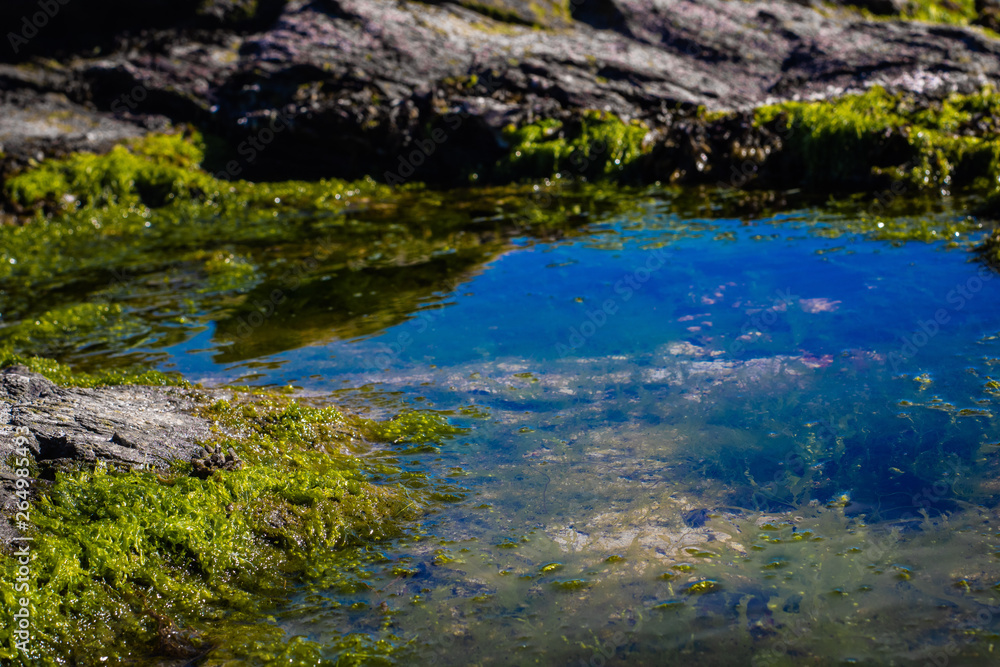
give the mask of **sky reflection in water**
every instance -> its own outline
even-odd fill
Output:
[[[442,507],[428,518],[427,538],[394,544],[373,571],[370,591],[298,599],[280,620],[291,632],[320,639],[348,629],[390,634],[415,657],[444,664],[623,663],[642,664],[797,664],[804,659],[919,662],[944,654],[955,664],[984,664],[997,641],[1000,562],[997,403],[1000,373],[1000,283],[962,251],[923,242],[894,246],[848,235],[830,239],[812,232],[813,212],[744,224],[736,220],[680,221],[665,206],[650,206],[644,215],[593,224],[584,235],[553,241],[514,239],[511,249],[416,300],[407,294],[397,323],[355,338],[317,335],[300,347],[240,361],[214,329],[170,349],[167,366],[195,380],[295,385],[376,414],[412,407],[443,410],[473,431],[433,452],[400,455],[414,469],[449,471],[471,492],[466,501]],[[304,329],[322,329],[323,291],[313,285]],[[333,307],[351,307],[331,295]]]

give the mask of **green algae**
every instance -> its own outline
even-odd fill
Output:
[[[562,578],[550,582],[550,586],[562,591],[571,592],[589,588],[593,585],[593,582],[580,578]]]
[[[700,579],[688,584],[682,589],[685,594],[690,595],[700,595],[717,592],[721,590],[721,585],[718,581],[711,579]]]
[[[964,189],[988,196],[1000,192],[1000,130],[993,121],[1000,109],[1000,94],[990,87],[971,95],[954,94],[942,101],[922,107],[905,94],[894,95],[877,86],[864,93],[818,102],[787,102],[760,108],[755,113],[755,122],[760,126],[777,125],[794,130],[784,149],[793,164],[801,165],[803,184],[815,187],[823,184],[826,188],[868,186],[881,180],[884,184],[899,183],[892,199],[909,190],[936,190],[944,193]]]
[[[367,428],[370,433],[379,440],[384,442],[421,444],[432,442],[439,442],[443,439],[468,432],[469,430],[453,426],[441,415],[428,411],[409,411],[400,414],[387,422],[367,422]]]
[[[273,209],[281,205],[315,209],[340,210],[350,197],[386,196],[389,190],[369,180],[353,183],[331,180],[266,184],[220,180],[204,170],[205,146],[199,134],[154,134],[114,147],[108,154],[77,153],[61,158],[50,159],[9,179],[4,188],[4,195],[9,202],[24,209],[38,209],[44,205],[51,210],[66,211],[115,207],[122,209],[154,209],[187,202],[197,202],[207,209],[223,213],[228,209],[262,206]]]
[[[572,122],[548,119],[518,127],[511,125],[504,129],[504,137],[510,146],[508,153],[497,165],[496,170],[501,179],[542,178],[562,173],[573,176],[622,180],[631,175],[631,169],[652,148],[645,141],[650,129],[640,121],[626,122],[611,113],[588,111]]]
[[[428,420],[407,419],[401,427],[348,416],[333,408],[308,408],[274,393],[206,404],[202,413],[216,423],[222,445],[236,452],[246,465],[240,470],[216,473],[205,480],[189,476],[190,464],[178,462],[171,470],[115,473],[103,467],[60,473],[31,509],[33,559],[27,595],[33,612],[33,651],[38,655],[70,660],[100,656],[113,662],[159,654],[192,657],[224,645],[223,655],[252,660],[265,656],[303,660],[350,651],[363,638],[344,636],[332,647],[298,639],[290,641],[265,624],[252,640],[240,635],[293,586],[348,591],[367,588],[365,569],[370,556],[368,545],[396,537],[430,503],[434,483],[412,486],[396,463],[381,457],[364,460],[346,452],[352,435],[381,442],[384,432],[406,432],[410,438],[424,440],[448,438],[436,415]],[[12,635],[13,585],[6,587],[0,657],[17,660]],[[3,578],[13,582],[16,560],[4,558]],[[425,424],[439,433],[419,432]],[[393,649],[388,643],[379,649],[383,654]]]
[[[551,29],[565,26],[571,20],[570,9],[570,3],[566,0],[531,0],[525,3],[517,2],[512,3],[504,0],[460,0],[457,4],[488,17],[498,22],[531,27],[541,29]],[[480,25],[476,27],[489,30],[490,26]]]
[[[110,369],[93,373],[76,370],[67,365],[46,357],[18,354],[7,348],[0,347],[0,369],[16,365],[26,366],[30,371],[38,373],[59,384],[77,387],[93,387],[131,385],[176,386],[188,386],[187,382],[178,374],[150,370],[142,368],[126,368]]]
[[[968,26],[974,23],[979,17],[974,0],[909,0],[900,4],[900,13],[898,18],[936,24]],[[875,14],[859,2],[850,7],[850,11],[858,13],[869,19],[889,21],[897,20],[897,16],[890,14]],[[840,11],[844,9],[843,5],[826,4],[827,10]]]
[[[928,22],[961,25],[967,25],[976,19],[978,15],[975,8],[975,0],[910,0],[905,4],[904,15],[911,19]]]

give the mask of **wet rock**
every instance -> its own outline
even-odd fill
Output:
[[[75,461],[101,461],[129,466],[146,465],[160,467],[175,459],[187,459],[201,447],[195,441],[210,438],[209,422],[188,414],[196,407],[190,391],[186,389],[130,386],[89,389],[61,387],[21,366],[0,370],[0,404],[5,405],[0,417],[0,428],[9,431],[19,428],[27,429],[27,447],[38,462]]]
[[[705,525],[706,522],[709,517],[709,510],[704,508],[692,510],[687,511],[682,514],[682,519],[685,525],[692,528],[699,528]]]
[[[234,471],[242,469],[244,462],[233,453],[218,445],[213,449],[206,443],[204,451],[194,455],[191,460],[192,464],[192,476],[203,479],[207,479],[217,471]]]

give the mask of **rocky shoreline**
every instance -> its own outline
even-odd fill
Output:
[[[731,183],[753,147],[778,160],[782,144],[773,129],[754,122],[750,109],[785,100],[831,98],[880,86],[928,105],[952,93],[973,93],[1000,77],[1000,39],[979,27],[930,24],[883,16],[901,6],[893,2],[858,3],[863,9],[778,0],[752,2],[600,0],[530,3],[519,0],[430,4],[373,0],[299,0],[248,3],[229,0],[173,5],[157,2],[96,12],[116,19],[100,26],[85,13],[96,3],[83,0],[62,7],[41,27],[31,28],[37,3],[18,0],[3,7],[3,25],[20,25],[26,37],[12,31],[0,55],[1,171],[9,174],[40,158],[81,150],[104,151],[120,139],[179,126],[193,126],[212,140],[206,169],[227,178],[270,179],[371,176],[391,183],[416,181],[440,185],[537,177],[535,173],[491,168],[513,150],[509,129],[553,119],[569,135],[587,112],[600,112],[642,127],[643,164],[628,175],[632,180],[689,183]],[[793,172],[760,184],[769,187],[798,187]],[[989,24],[987,2],[975,20]]]

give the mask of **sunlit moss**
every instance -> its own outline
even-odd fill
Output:
[[[927,22],[963,25],[967,25],[977,17],[974,0],[909,0],[905,4],[905,15],[910,18]]]
[[[64,386],[91,387],[128,385],[181,386],[188,384],[180,375],[142,369],[110,369],[94,373],[89,373],[75,370],[50,358],[18,354],[7,348],[0,347],[0,369],[16,365],[23,365],[33,372],[39,373],[53,381]]]
[[[31,510],[34,555],[27,595],[33,610],[33,649],[41,655],[70,660],[103,656],[114,662],[156,654],[191,656],[210,650],[226,637],[225,655],[246,659],[283,655],[308,660],[350,649],[360,638],[344,638],[345,646],[321,647],[312,642],[285,642],[265,629],[254,641],[232,639],[292,586],[303,584],[349,590],[363,584],[364,545],[393,537],[430,502],[428,492],[410,486],[398,467],[377,460],[365,461],[344,452],[341,444],[354,435],[374,441],[382,438],[382,430],[421,440],[445,437],[419,430],[426,424],[443,433],[439,419],[408,419],[403,427],[347,417],[334,408],[308,408],[275,394],[211,403],[203,411],[219,425],[221,442],[245,462],[243,469],[216,473],[203,480],[189,475],[190,465],[180,462],[168,471],[114,473],[101,467],[58,475]],[[0,657],[16,660],[12,635],[13,586],[4,585]],[[2,560],[3,579],[12,583],[17,563],[12,558]]]
[[[908,0],[899,4],[900,12],[898,17],[893,14],[876,14],[867,9],[864,2],[848,3],[848,10],[859,13],[867,18],[877,20],[896,20],[900,18],[931,23],[957,25],[968,25],[978,17],[974,0]],[[826,5],[829,10],[840,11],[844,10],[844,4],[839,3],[835,4],[831,3]]]
[[[802,164],[804,184],[829,186],[868,185],[880,176],[903,185],[896,197],[907,190],[968,188],[984,194],[997,192],[1000,185],[1000,135],[993,120],[1000,109],[1000,96],[991,87],[972,95],[955,95],[926,107],[919,107],[906,95],[892,95],[877,85],[865,93],[819,102],[788,102],[758,109],[755,114],[757,124],[777,123],[792,130],[784,148]]]
[[[389,193],[387,189],[369,180],[353,184],[330,179],[309,183],[292,181],[272,184],[254,184],[243,181],[221,181],[203,169],[204,147],[199,135],[154,134],[115,147],[107,154],[75,153],[63,158],[51,159],[10,179],[5,186],[5,197],[15,205],[28,208],[45,204],[64,211],[121,207],[121,215],[128,211],[141,213],[143,208],[158,208],[186,202],[197,202],[208,210],[258,206],[273,208],[296,206],[304,208],[338,209],[347,203],[344,197],[382,195]],[[117,223],[103,235],[111,235],[127,226]]]
[[[588,111],[575,121],[566,123],[552,118],[519,127],[511,125],[505,129],[504,136],[510,147],[508,153],[497,166],[498,175],[505,178],[542,178],[563,172],[567,175],[612,178],[621,178],[651,147],[644,142],[649,130],[646,125],[638,121],[626,122],[611,113]]]

